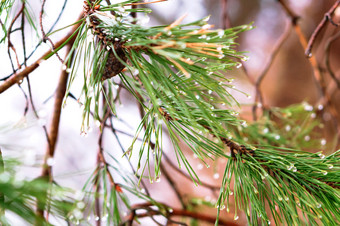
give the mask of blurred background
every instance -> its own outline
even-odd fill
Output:
[[[236,88],[250,95],[249,99],[235,91],[232,91],[241,104],[241,116],[248,120],[253,120],[254,116],[252,111],[254,103],[258,107],[256,113],[260,116],[262,107],[283,107],[304,101],[317,108],[319,117],[325,125],[322,132],[330,148],[338,148],[339,120],[339,90],[334,79],[330,75],[330,68],[339,80],[340,42],[337,38],[339,29],[328,21],[316,38],[312,51],[312,57],[317,63],[313,65],[312,59],[306,57],[303,39],[308,40],[326,13],[336,1],[332,0],[287,0],[283,1],[269,0],[171,0],[148,5],[154,12],[149,15],[139,15],[149,25],[169,24],[184,14],[188,14],[183,23],[189,22],[210,15],[209,23],[214,24],[216,29],[232,27],[252,23],[253,30],[242,33],[237,40],[239,51],[245,51],[249,59],[243,63],[243,67],[224,73],[229,77],[235,79],[234,84]],[[36,118],[30,106],[27,115],[23,115],[27,103],[25,97],[28,92],[26,79],[21,85],[22,90],[16,85],[0,95],[0,143],[4,156],[20,156],[29,169],[17,173],[30,178],[38,175],[47,144],[42,126],[48,126],[53,107],[53,96],[62,66],[56,57],[52,57],[30,75],[33,101],[40,117]],[[80,135],[82,109],[78,102],[69,98],[62,112],[59,135],[53,169],[54,177],[60,184],[80,190],[95,166],[99,129],[97,123],[93,122],[89,132],[85,137]],[[177,171],[177,162],[170,142],[165,139],[164,150],[168,158],[164,164],[185,200],[192,200],[192,208],[212,215],[216,215],[216,209],[200,206],[203,201],[214,203],[219,191],[218,186],[223,175],[225,160],[207,162],[209,168],[193,156],[190,151],[186,151],[193,166],[205,186],[196,186],[187,178]],[[64,27],[76,20],[82,11],[83,1],[46,1],[43,25],[47,31],[55,22],[61,10],[65,7],[63,15],[56,25],[55,30]],[[133,97],[123,90],[121,103],[117,108],[120,119],[115,121],[115,127],[128,134],[133,135],[140,122],[137,104]],[[174,207],[181,207],[181,204],[168,181],[162,176],[159,182],[151,184],[145,180],[153,198]],[[130,146],[131,136],[118,132],[118,140],[111,133],[106,133],[104,139],[104,148],[118,156],[122,154],[118,141],[119,140],[125,150]],[[12,73],[12,68],[7,52],[7,45],[0,45],[1,79]],[[27,53],[33,52],[42,34],[36,34],[27,24],[25,28],[30,35],[26,37]],[[234,222],[234,208],[229,213],[222,211],[222,218],[230,220],[239,225],[247,225],[243,213],[238,213],[239,218]],[[28,60],[28,65],[36,60],[51,47],[49,43],[43,43]],[[28,1],[37,26],[41,5],[41,1]],[[20,33],[12,33],[12,42],[16,44],[20,62],[23,55]],[[57,41],[67,33],[66,29],[51,36],[52,41]],[[332,17],[334,23],[340,22],[340,9],[336,9]],[[80,78],[78,87],[74,86],[71,91],[77,98],[82,86]],[[262,92],[263,102],[259,98],[255,84],[262,78],[258,88]],[[322,87],[315,77],[316,70],[321,75]],[[121,163],[131,172],[128,163],[122,158]],[[13,14],[21,7],[20,2],[17,1]],[[282,2],[291,10],[290,15],[283,6]],[[325,87],[327,99],[321,90]],[[61,49],[60,56],[64,56],[65,52]],[[133,158],[132,163],[135,167],[136,159]],[[1,15],[2,21],[7,15]],[[146,226],[152,222],[144,222]]]

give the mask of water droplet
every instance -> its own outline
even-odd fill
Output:
[[[322,219],[322,215],[319,215],[318,218],[321,219]]]
[[[291,166],[287,166],[288,171],[289,170],[292,170],[294,166],[294,164],[289,165]]]
[[[320,143],[321,143],[322,146],[326,145],[327,142],[326,139],[321,139]]]
[[[201,35],[201,36],[197,38],[201,39],[206,39],[208,37],[205,35]]]
[[[249,60],[249,56],[245,56],[241,58],[242,61],[246,61]]]
[[[268,225],[272,224],[270,223],[272,222],[268,221]]]
[[[323,110],[324,106],[321,104],[319,104],[317,108],[319,109],[317,110],[321,110],[319,111]]]
[[[198,95],[194,96],[197,98],[195,99],[200,99],[200,96]]]
[[[312,113],[311,116],[311,118],[316,118],[316,113]]]
[[[78,202],[77,204],[77,208],[81,209],[85,208],[85,203],[83,202]]]
[[[202,170],[203,168],[203,164],[198,164],[197,166],[198,170]]]
[[[329,164],[328,167],[330,169],[332,169],[334,166],[331,164]]]
[[[212,94],[212,92],[214,91],[210,90],[209,89],[208,94]]]
[[[247,127],[247,122],[245,121],[243,121],[241,125],[244,127]]]
[[[229,214],[230,209],[229,211],[229,206],[228,208],[227,206],[226,210]]]
[[[304,109],[306,111],[313,111],[313,106],[309,105],[310,104],[305,104]]]
[[[219,173],[215,173],[213,176],[214,179],[218,179],[220,177]]]
[[[259,193],[257,189],[255,187],[254,190],[255,194],[258,194]]]
[[[220,207],[220,211],[221,210],[225,209],[225,205],[223,205]]]
[[[310,52],[308,55],[309,59],[310,58],[312,57],[312,53]]]
[[[285,129],[287,132],[291,130],[291,126],[290,125],[286,125]]]
[[[66,70],[67,68],[67,66],[63,64],[62,66],[62,70]]]
[[[309,141],[310,140],[310,136],[308,135],[307,134],[304,138],[305,141]]]
[[[275,138],[277,140],[281,139],[280,138],[280,135],[276,135]]]
[[[318,156],[322,159],[326,158],[325,157],[325,155],[321,153],[318,153]]]
[[[316,207],[318,208],[322,208],[320,207],[322,206],[319,202]]]
[[[221,59],[225,57],[225,55],[223,54],[221,55],[217,58]]]
[[[246,95],[248,99],[251,99],[253,97],[250,95]]]
[[[97,215],[95,218],[95,221],[99,221],[100,219],[99,215],[98,217]]]
[[[232,190],[231,192],[230,190],[229,195],[233,195],[234,194]]]
[[[282,197],[278,197],[278,200],[281,201],[283,200]]]
[[[174,209],[170,208],[168,209],[169,213],[172,213],[174,211],[172,210]]]
[[[224,30],[219,30],[218,32],[218,36],[221,38],[224,36],[225,32]]]
[[[269,129],[268,128],[264,128],[263,131],[263,133],[268,133],[269,131]]]
[[[236,68],[241,68],[242,67],[242,63],[237,63],[236,66]]]
[[[236,215],[234,218],[235,221],[239,219],[239,216]]]
[[[326,171],[322,171],[323,176],[324,175],[327,175],[329,173]]]
[[[155,178],[155,182],[158,183],[162,180],[161,179],[159,176]]]
[[[209,21],[210,17],[211,16],[208,16],[201,21],[204,21],[205,22]]]
[[[297,168],[295,167],[293,167],[292,171],[295,172],[297,172]]]
[[[285,197],[285,201],[289,201],[289,197]]]
[[[46,162],[47,165],[49,166],[53,166],[55,163],[55,161],[53,157],[49,157]]]

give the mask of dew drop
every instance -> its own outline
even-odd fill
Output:
[[[323,176],[324,175],[327,175],[329,173],[326,171],[322,171]]]
[[[200,96],[198,95],[194,96],[197,98],[195,99],[200,99]]]
[[[289,201],[289,197],[285,197],[285,201]]]
[[[281,139],[280,138],[280,135],[276,135],[275,138],[277,140]]]
[[[239,219],[239,216],[236,215],[234,218],[235,221]]]
[[[220,177],[219,173],[215,173],[213,176],[214,179],[218,179]]]
[[[316,113],[312,113],[311,116],[311,118],[316,118]]]
[[[306,111],[313,111],[313,106],[309,105],[310,104],[305,104],[304,109]]]
[[[272,224],[270,223],[272,222],[268,221],[268,225]]]
[[[278,200],[281,201],[283,200],[282,197],[278,197]]]
[[[308,135],[307,134],[304,138],[305,141],[309,141],[310,140],[310,136]]]
[[[51,157],[47,159],[46,163],[48,166],[52,166],[56,163],[55,162],[54,158]]]
[[[325,157],[325,155],[321,153],[319,153],[318,156],[322,159],[326,158]]]
[[[97,215],[95,218],[95,221],[99,221],[100,219],[99,215],[98,217]]]
[[[316,207],[318,208],[322,208],[320,207],[322,206],[319,202]]]
[[[212,94],[212,92],[214,91],[210,90],[209,89],[208,94]]]
[[[198,170],[202,170],[203,168],[203,164],[198,164],[197,166]]]
[[[287,166],[288,171],[289,170],[292,170],[294,168],[294,164],[289,165],[291,166]]]
[[[322,215],[319,215],[318,218],[321,219],[322,219]]]
[[[295,167],[293,167],[292,171],[295,172],[297,172],[297,168]]]
[[[158,183],[162,180],[161,179],[158,175],[158,177],[156,177],[155,182]]]
[[[242,63],[237,63],[236,66],[236,68],[241,68],[242,67]]]
[[[328,168],[331,169],[334,167],[331,163],[329,166],[328,164]]]
[[[220,30],[218,31],[218,35],[221,39],[225,33],[224,30]]]
[[[172,213],[174,211],[172,210],[174,209],[170,208],[168,209],[169,213]]]
[[[210,17],[211,16],[208,16],[201,21],[204,21],[205,22],[209,21]]]
[[[312,53],[309,53],[308,56],[310,59],[312,57]]]
[[[249,56],[245,56],[241,58],[242,61],[246,61],[249,60]]]
[[[324,106],[320,104],[319,104],[317,108],[319,109],[317,110],[321,110],[319,111],[323,110]]]
[[[286,125],[285,129],[287,132],[291,130],[291,126],[290,125]]]
[[[220,211],[221,210],[225,209],[225,205],[223,205],[220,207]]]
[[[229,195],[233,195],[234,194],[232,190],[231,192],[230,190]]]
[[[264,128],[263,131],[263,133],[268,133],[269,131],[269,129],[268,128]]]
[[[322,146],[326,145],[327,142],[326,139],[321,139],[320,143],[321,143]]]

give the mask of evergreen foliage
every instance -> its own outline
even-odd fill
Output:
[[[208,24],[209,17],[183,25],[184,16],[169,25],[150,27],[143,26],[131,13],[151,13],[149,8],[134,8],[138,0],[132,0],[111,4],[106,1],[86,1],[84,3],[84,17],[77,22],[79,26],[71,37],[45,58],[50,57],[75,37],[74,43],[64,63],[66,72],[70,73],[65,99],[70,95],[76,76],[83,76],[82,96],[77,97],[83,108],[82,133],[86,135],[91,117],[99,122],[103,131],[108,114],[120,118],[114,106],[118,97],[118,89],[122,86],[132,94],[140,105],[144,114],[127,151],[122,148],[124,158],[129,158],[133,155],[139,156],[135,174],[124,172],[118,159],[105,150],[99,151],[99,164],[83,188],[83,203],[54,194],[68,194],[69,191],[45,180],[19,181],[12,177],[15,171],[7,171],[9,163],[5,162],[5,171],[0,176],[1,209],[13,212],[32,224],[38,220],[47,224],[33,209],[33,201],[39,200],[43,209],[50,208],[49,213],[80,225],[89,219],[84,215],[116,225],[127,223],[124,219],[123,212],[132,208],[127,193],[148,201],[165,217],[172,212],[167,206],[159,203],[139,188],[142,178],[149,177],[150,182],[159,180],[161,170],[163,130],[167,130],[180,168],[185,168],[195,183],[201,182],[180,146],[181,141],[208,167],[206,160],[222,158],[227,159],[219,196],[215,206],[218,210],[216,225],[218,224],[220,210],[229,210],[230,199],[235,199],[235,220],[239,210],[244,211],[250,225],[269,225],[272,217],[276,224],[299,225],[303,224],[318,225],[336,225],[340,223],[340,170],[340,150],[326,156],[321,152],[313,153],[306,150],[323,148],[317,130],[318,122],[311,116],[316,113],[304,103],[283,109],[275,108],[268,110],[257,122],[246,122],[237,114],[238,102],[229,92],[235,88],[222,72],[241,67],[240,60],[248,60],[244,53],[235,51],[237,34],[252,29],[252,24],[223,30],[214,30],[212,25]],[[0,12],[9,14],[13,1],[1,1]],[[6,25],[1,25],[5,34],[0,43],[6,40]],[[313,136],[313,142],[306,142],[306,136]],[[34,28],[34,23],[27,12],[26,16]],[[6,224],[5,215],[2,211],[1,221]],[[97,206],[101,206],[101,213],[96,212]],[[79,213],[85,208],[86,203],[85,215]],[[111,175],[120,175],[118,179]]]

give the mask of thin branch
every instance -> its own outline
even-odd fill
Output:
[[[226,29],[231,27],[231,24],[230,19],[228,15],[228,0],[221,0],[222,4],[221,9],[222,7],[222,21],[223,29]]]
[[[281,36],[269,57],[270,57],[268,62],[256,81],[255,85],[256,93],[255,98],[255,102],[252,109],[253,116],[253,120],[257,120],[257,116],[256,112],[258,105],[258,103],[261,103],[262,109],[264,108],[264,103],[263,96],[261,88],[260,89],[263,80],[267,74],[273,63],[278,53],[288,38],[290,33],[291,27],[288,23],[284,32]]]
[[[39,58],[39,59],[29,66],[28,66],[22,70],[14,74],[0,84],[0,94],[5,91],[12,86],[17,83],[19,83],[32,72],[37,68],[39,67],[40,63],[41,63],[49,58],[53,52],[52,50],[49,50]],[[74,34],[79,26],[80,26],[80,23],[77,23],[69,33],[55,44],[56,49],[63,45],[73,34],[74,35],[73,37],[74,39],[76,35]]]
[[[191,178],[190,175],[187,174],[177,167],[163,151],[163,154],[162,154],[168,165],[170,166],[176,171],[186,178],[191,181],[193,180],[198,184],[202,185],[202,186],[210,189],[214,191],[219,190],[220,190],[220,187],[216,186],[200,181],[194,178]]]
[[[331,67],[330,62],[330,48],[332,43],[340,37],[340,32],[338,32],[338,33],[329,38],[326,44],[325,49],[325,63],[327,70],[331,77],[334,81],[339,89],[340,89],[340,80],[338,79],[337,78]]]
[[[177,197],[180,202],[183,209],[187,209],[187,207],[184,201],[180,191],[179,188],[175,182],[171,177],[164,166],[162,162],[160,164],[161,173],[162,172],[170,186],[171,186]]]
[[[41,177],[47,179],[47,181],[52,182],[52,168],[51,164],[48,164],[49,159],[54,157],[55,149],[56,144],[58,136],[60,119],[63,99],[65,95],[66,91],[69,74],[66,70],[62,70],[57,87],[55,95],[55,99],[50,127],[47,135],[48,139],[48,146],[45,154]],[[41,209],[41,206],[38,201],[37,215],[43,218],[44,216],[44,209]],[[75,39],[74,37],[68,44],[67,46],[66,57],[71,49]]]
[[[131,206],[131,211],[134,212],[139,209],[146,209],[147,211],[148,212],[139,214],[135,213],[133,214],[131,213],[126,217],[127,221],[133,222],[133,221],[135,217],[140,218],[148,217],[157,215],[161,215],[167,217],[165,218],[178,217],[187,217],[203,221],[214,224],[216,220],[216,216],[211,216],[207,214],[194,212],[188,210],[184,210],[175,208],[172,208],[164,204],[161,204],[164,208],[168,210],[165,216],[163,212],[149,208],[150,207],[155,206],[151,203],[140,203],[142,204],[138,204]],[[221,219],[219,219],[219,225],[238,226],[235,223],[227,220]]]
[[[324,16],[320,23],[318,25],[316,29],[315,29],[308,42],[308,44],[305,51],[305,55],[308,57],[310,57],[311,56],[312,48],[314,44],[316,38],[321,31],[325,26],[327,21],[330,21],[332,25],[338,26],[332,19],[332,15],[339,5],[340,4],[340,0],[337,0],[329,10]]]
[[[40,13],[39,18],[39,22],[41,30],[42,36],[42,41],[45,42],[46,42],[47,39],[50,43],[52,47],[53,52],[55,50],[55,46],[51,39],[50,38],[46,36],[43,26],[43,19],[42,19],[44,11],[44,7],[46,2],[46,0],[43,0]],[[57,51],[55,54],[61,63],[63,64],[64,62],[59,55]]]

